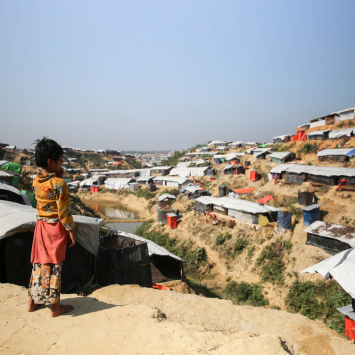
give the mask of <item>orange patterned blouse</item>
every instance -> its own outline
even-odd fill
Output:
[[[66,230],[72,230],[75,226],[71,212],[71,207],[68,187],[66,183],[63,179],[57,178],[55,173],[51,174],[38,174],[33,180],[33,188],[37,201],[37,219],[43,220],[50,223],[61,222]]]

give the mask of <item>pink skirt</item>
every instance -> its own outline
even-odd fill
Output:
[[[65,254],[67,245],[69,240],[68,231],[64,227],[61,222],[52,223],[48,223],[42,220],[38,220],[36,224],[32,248],[31,259],[31,263],[52,264],[59,264],[65,260]]]

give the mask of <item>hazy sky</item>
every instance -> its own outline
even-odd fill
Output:
[[[270,141],[274,135],[295,133],[296,126],[306,123],[311,119],[355,105],[355,1],[329,0],[232,1],[132,0],[68,1],[2,0],[0,6],[0,141],[27,148],[36,138],[46,135],[64,145],[86,149],[117,149],[121,150],[182,149],[211,140]]]

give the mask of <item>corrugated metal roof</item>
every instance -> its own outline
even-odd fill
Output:
[[[274,152],[267,156],[269,157],[279,159],[283,159],[292,154],[294,153],[291,152]]]
[[[171,199],[175,199],[176,201],[176,196],[175,196],[171,194],[164,194],[158,197],[158,199],[159,202],[162,201],[167,198]]]
[[[355,176],[355,169],[338,167],[327,167],[313,166],[293,164],[281,164],[276,167],[270,170],[270,173],[275,173],[279,174],[283,172],[289,172],[299,174],[305,173],[313,175],[324,176]]]
[[[352,149],[325,149],[317,153],[317,156],[326,156],[333,155],[338,156],[342,155],[347,156],[355,155],[355,149],[351,148]]]
[[[175,259],[180,261],[185,262],[183,259],[170,252],[166,249],[149,240],[134,234],[118,231],[120,235],[123,235],[130,238],[143,242],[147,243],[148,246],[149,256],[155,255],[168,256]]]
[[[340,225],[321,221],[316,221],[304,230],[305,232],[318,235],[324,237],[339,240],[344,243],[349,244],[353,249],[355,246],[355,228],[353,227]]]

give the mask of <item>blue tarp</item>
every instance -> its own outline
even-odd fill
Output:
[[[292,230],[292,224],[291,217],[291,213],[287,212],[282,213],[281,211],[278,211],[277,216],[277,223],[278,227]]]
[[[303,212],[304,216],[304,221],[303,225],[306,226],[310,226],[313,222],[321,220],[320,211],[319,207],[308,211],[304,210]]]

